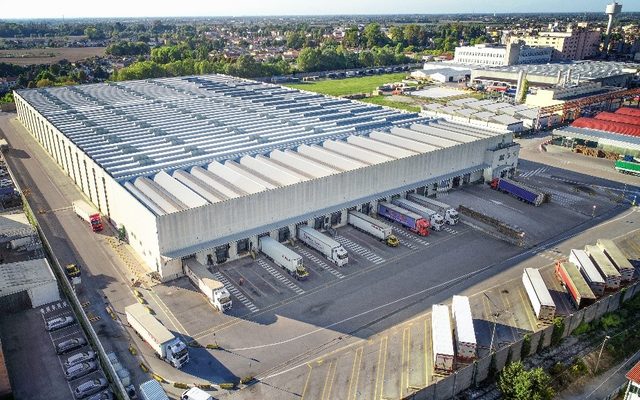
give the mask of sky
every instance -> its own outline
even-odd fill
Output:
[[[223,16],[296,15],[367,14],[427,14],[450,13],[498,13],[523,12],[604,12],[606,4],[613,0],[578,0],[568,1],[546,0],[362,0],[232,0],[179,0],[118,0],[98,1],[76,0],[32,0],[24,1],[6,0],[0,9],[0,19],[48,18],[120,17]],[[623,4],[623,11],[640,11],[640,0],[625,0]]]

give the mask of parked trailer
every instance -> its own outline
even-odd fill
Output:
[[[577,309],[587,306],[595,302],[596,297],[586,280],[582,275],[578,267],[574,263],[567,261],[556,261],[555,271],[557,279],[560,281],[570,294],[573,303]]]
[[[139,385],[139,393],[142,400],[169,400],[169,398],[159,382],[155,380],[150,380],[143,383]]]
[[[306,225],[299,225],[296,237],[310,247],[313,248],[321,253],[338,266],[345,266],[348,262],[348,253],[340,243],[316,230]]]
[[[615,243],[609,239],[598,239],[596,245],[604,252],[620,274],[622,281],[630,281],[634,279],[635,269],[633,266]]]
[[[456,225],[459,221],[459,213],[452,207],[447,204],[425,196],[420,195],[413,193],[407,194],[407,199],[414,202],[426,207],[433,209],[439,212],[443,217],[446,223],[450,225]]]
[[[125,307],[125,312],[127,321],[131,326],[140,336],[145,341],[149,344],[156,353],[158,357],[169,363],[179,369],[189,361],[189,354],[186,344],[172,333],[153,316],[143,304],[136,303]]]
[[[389,247],[396,247],[399,245],[399,241],[395,235],[393,234],[392,227],[381,221],[371,217],[363,213],[353,210],[349,210],[347,219],[348,223],[356,228],[365,232],[385,242]]]
[[[456,343],[456,351],[457,359],[461,361],[473,361],[477,356],[477,344],[470,305],[469,298],[465,296],[454,295],[452,302],[452,311],[454,322],[454,328]]]
[[[432,306],[432,335],[433,361],[434,372],[439,373],[451,373],[454,368],[454,360],[455,356],[453,344],[450,313],[447,305],[436,304]]]
[[[545,283],[538,269],[525,268],[522,279],[526,291],[535,314],[539,321],[551,322],[555,315],[555,304]]]
[[[189,259],[183,264],[184,272],[194,285],[206,296],[209,301],[217,310],[222,312],[230,310],[232,307],[232,302],[229,291],[225,288],[223,283],[215,279],[214,275],[204,266],[193,259]]]
[[[570,254],[569,261],[576,265],[589,285],[593,293],[598,297],[603,296],[605,289],[605,281],[599,271],[593,263],[586,252],[584,250],[576,249],[571,249]]]
[[[303,280],[307,278],[309,274],[304,266],[302,257],[293,251],[269,236],[259,237],[259,247],[261,252],[263,253],[276,264],[285,270],[291,275],[299,280]]]
[[[539,191],[529,187],[521,183],[505,178],[494,178],[490,184],[493,189],[512,195],[522,201],[527,202],[536,206],[540,206],[545,200],[545,194]]]
[[[614,167],[617,171],[622,173],[636,175],[640,175],[640,163],[632,161],[617,160]]]
[[[621,275],[602,250],[598,246],[592,245],[586,245],[584,249],[586,253],[590,256],[594,264],[599,270],[605,281],[605,290],[615,290],[619,289],[621,282]]]
[[[378,214],[393,221],[397,222],[409,229],[409,230],[422,236],[428,236],[430,223],[421,216],[413,212],[404,209],[387,202],[378,202]]]
[[[103,227],[100,213],[92,206],[86,202],[82,200],[77,200],[72,203],[72,207],[75,213],[82,219],[91,225],[91,227],[94,232],[98,232],[103,230]]]
[[[399,198],[392,200],[393,204],[420,215],[429,221],[432,229],[438,231],[442,230],[444,224],[444,220],[442,216],[435,211],[425,207],[417,203],[410,201],[406,199]]]

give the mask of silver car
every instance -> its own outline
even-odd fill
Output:
[[[114,400],[114,398],[113,393],[109,390],[107,390],[93,395],[87,398],[86,400]]]
[[[77,399],[85,398],[86,397],[99,392],[107,387],[107,380],[103,378],[99,378],[95,379],[91,379],[83,382],[74,389],[74,394]]]
[[[80,336],[75,338],[68,339],[61,342],[56,345],[56,350],[57,354],[63,354],[83,346],[86,344],[86,340]]]
[[[72,324],[73,324],[74,320],[75,319],[71,316],[66,316],[62,317],[57,317],[46,321],[45,324],[47,331],[54,331],[63,328]]]
[[[63,367],[66,369],[74,365],[85,362],[92,361],[95,359],[95,352],[91,351],[86,351],[69,356],[63,364]]]
[[[86,375],[91,372],[95,371],[97,368],[97,363],[92,361],[88,361],[90,362],[85,362],[73,365],[68,368],[66,368],[64,372],[67,380],[71,380],[79,378]]]

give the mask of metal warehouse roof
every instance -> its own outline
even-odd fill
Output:
[[[0,297],[18,293],[31,288],[57,281],[46,259],[41,259],[36,259],[4,264],[0,264]]]
[[[559,72],[564,72],[571,70],[574,77],[579,76],[581,80],[590,79],[600,79],[618,75],[637,72],[639,65],[631,63],[602,61],[575,61],[573,62],[560,62],[544,64],[525,64],[506,66],[484,67],[474,68],[478,70],[500,71],[516,73],[520,71],[524,71],[532,75],[557,76]]]

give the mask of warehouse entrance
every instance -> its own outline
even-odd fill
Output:
[[[216,261],[218,264],[223,263],[228,260],[229,256],[229,247],[231,247],[227,244],[222,246],[216,247],[215,251]]]
[[[278,230],[278,241],[280,242],[284,242],[290,239],[291,233],[290,235],[290,231],[288,227],[283,227]]]

